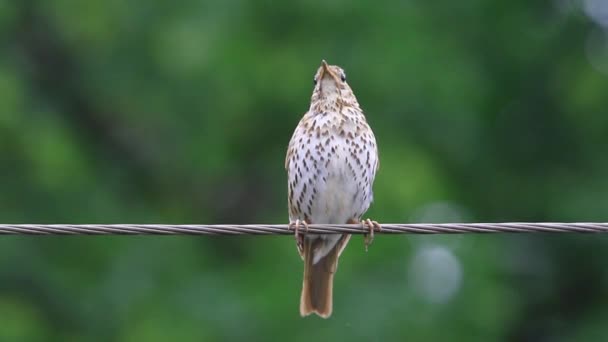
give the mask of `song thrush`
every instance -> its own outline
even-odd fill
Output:
[[[314,89],[309,110],[301,119],[289,143],[285,165],[288,175],[288,201],[290,225],[295,231],[298,250],[304,262],[304,276],[300,304],[300,312],[303,317],[313,313],[325,318],[330,317],[332,310],[332,297],[333,277],[337,267],[338,259],[350,238],[350,234],[337,234],[325,235],[302,233],[299,226],[307,228],[308,224],[331,224],[360,223],[369,230],[366,240],[366,249],[373,238],[373,231],[380,229],[379,223],[368,219],[361,222],[361,217],[368,209],[373,199],[372,186],[379,163],[377,146],[374,135],[351,89],[347,83],[344,70],[337,66],[329,65],[323,60],[314,78]]]

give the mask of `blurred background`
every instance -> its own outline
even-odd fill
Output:
[[[287,223],[285,151],[294,128],[309,104],[314,74],[322,59],[343,66],[379,142],[381,165],[375,184],[375,202],[366,216],[383,222],[607,221],[608,204],[608,0],[507,1],[386,1],[364,2],[337,0],[283,2],[230,0],[214,1],[0,1],[0,223]],[[339,340],[596,341],[608,339],[608,237],[597,235],[502,235],[378,236],[367,254],[361,237],[355,237],[343,254],[334,287],[334,313],[331,319],[300,318],[298,309],[303,267],[292,237],[0,237],[0,341],[41,341],[294,340]]]

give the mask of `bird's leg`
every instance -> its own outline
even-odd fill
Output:
[[[294,222],[290,222],[288,229],[294,229],[294,235],[296,242],[297,247],[300,254],[301,255],[303,254],[304,240],[304,234],[301,234],[299,230],[301,224],[302,225],[304,226],[305,232],[308,232],[308,224],[305,220],[301,221],[298,219]]]
[[[294,221],[290,222],[288,228],[289,230],[293,229],[294,231],[294,239],[295,237],[297,247],[299,252],[302,254],[303,242],[300,237],[299,230],[301,222],[299,219],[296,219],[294,223]]]
[[[374,237],[374,231],[381,231],[381,227],[379,223],[377,221],[373,221],[368,218],[368,219],[362,221],[362,224],[364,228],[368,228],[369,229],[369,233],[364,234],[365,236],[365,249],[367,253],[369,247],[373,241]]]
[[[298,249],[302,255],[304,253],[303,248],[304,250],[304,240],[305,236],[308,232],[308,223],[306,220],[302,220],[301,223],[304,227],[305,234],[300,233],[296,235],[296,239],[298,247]]]

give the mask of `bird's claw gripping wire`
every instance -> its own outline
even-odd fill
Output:
[[[379,232],[382,230],[380,224],[376,221],[370,220],[369,218],[367,219],[362,221],[362,225],[363,227],[368,229],[369,231],[370,232],[364,234],[365,236],[365,249],[367,253],[369,247],[373,241],[374,237],[374,231],[378,231]]]
[[[304,234],[301,234],[300,229],[300,225],[304,226],[305,233],[309,232],[308,231],[308,224],[306,221],[297,219],[295,222],[290,222],[288,229],[293,229],[297,247],[301,255],[303,253],[304,241]]]

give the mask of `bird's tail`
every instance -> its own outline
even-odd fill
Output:
[[[333,279],[337,266],[339,256],[349,240],[350,235],[344,233],[337,242],[320,238],[305,238],[303,251],[304,259],[304,275],[300,306],[300,314],[305,317],[313,312],[323,318],[328,318],[332,312],[332,299]],[[326,252],[323,244],[334,243],[333,247],[323,256],[319,258],[316,253]]]

